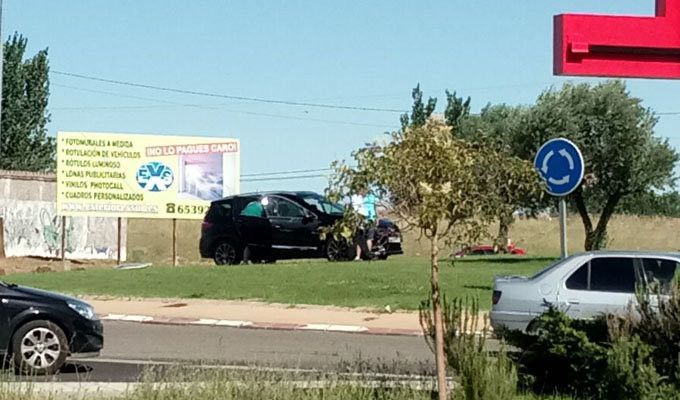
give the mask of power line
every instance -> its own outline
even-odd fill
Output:
[[[114,92],[99,90],[78,87],[72,86],[53,83],[50,83],[51,86],[60,87],[78,91],[107,95],[116,97],[127,98],[142,100],[172,105],[201,108],[214,108],[214,107],[196,104],[177,102],[153,98],[138,96],[128,95]]]
[[[296,174],[316,172],[323,172],[332,171],[332,168],[320,168],[318,169],[313,169],[295,170],[285,171],[269,172],[257,173],[245,174],[241,174],[241,177],[253,177],[262,176],[283,175]]]
[[[158,86],[103,78],[55,70],[51,70],[50,73],[76,78],[114,84],[148,89],[194,95],[221,98],[233,100],[247,101],[294,106],[301,106],[323,108],[362,111],[389,112],[392,113],[408,113],[409,110],[355,106],[334,105],[330,104],[261,98],[223,94]],[[518,84],[514,84],[490,86],[471,89],[467,91],[500,88],[520,87],[535,84],[533,83],[522,83]],[[102,93],[111,94],[110,92],[91,90],[61,85],[53,84],[53,86],[58,86],[97,93]],[[212,107],[207,106],[161,101],[169,104],[196,107]],[[658,112],[657,115],[680,115],[680,112]],[[161,100],[132,96],[119,95],[119,96],[157,101]],[[393,95],[387,95],[384,97],[390,97]]]
[[[185,94],[228,99],[233,100],[246,101],[294,106],[314,107],[321,108],[361,111],[387,112],[394,113],[403,113],[408,111],[396,109],[380,108],[357,106],[350,106],[305,102],[252,97],[213,93],[193,90],[189,90],[165,87],[103,78],[61,71],[52,70],[51,73],[76,78],[114,84],[141,88],[155,90]]]
[[[89,89],[57,84],[52,84],[53,86],[66,88],[81,91],[120,97],[138,99],[162,103],[172,106],[190,107],[209,110],[220,110],[230,113],[260,116],[283,119],[307,121],[335,124],[358,126],[375,127],[385,129],[399,129],[394,125],[366,123],[336,120],[332,120],[276,114],[254,112],[229,109],[220,104],[215,104],[211,105],[207,104],[196,104],[175,102],[145,97],[125,95],[113,92]],[[140,105],[136,106],[103,106],[61,107],[51,108],[52,110],[67,111],[89,111],[87,110],[100,111],[133,110],[142,109],[159,108],[159,106],[151,106]]]
[[[93,110],[91,111],[104,110],[133,110],[154,109],[170,107],[178,107],[181,105],[131,105],[127,106],[94,106],[72,107],[53,107],[49,110],[56,111],[86,111]]]
[[[251,182],[264,181],[287,180],[307,179],[314,178],[325,178],[328,176],[326,175],[320,174],[316,174],[314,175],[309,175],[291,176],[287,177],[267,178],[245,179],[240,180],[243,182]]]

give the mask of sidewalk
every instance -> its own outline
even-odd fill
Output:
[[[417,312],[406,312],[382,313],[363,310],[328,306],[322,306],[271,304],[257,302],[193,299],[117,299],[102,297],[84,297],[104,320],[126,321],[144,323],[188,325],[207,325],[257,329],[302,330],[330,331],[390,335],[422,336]]]

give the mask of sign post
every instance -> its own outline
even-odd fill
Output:
[[[566,258],[568,255],[567,245],[566,218],[567,214],[565,197],[579,187],[584,175],[584,163],[582,153],[574,143],[567,139],[560,138],[550,140],[542,145],[538,151],[534,161],[534,165],[546,183],[546,192],[553,196],[559,197],[561,258]]]

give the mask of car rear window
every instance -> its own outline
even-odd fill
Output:
[[[546,274],[555,268],[563,264],[564,263],[568,263],[574,257],[576,256],[573,255],[563,260],[559,259],[555,261],[554,262],[538,272],[531,277],[532,280],[538,279]]]
[[[573,290],[588,290],[588,276],[589,262],[581,267],[567,279],[566,284],[566,288]]]
[[[233,205],[232,201],[226,201],[224,202],[214,203],[213,202],[206,215],[206,221],[214,221],[221,220],[232,217],[232,209]]]

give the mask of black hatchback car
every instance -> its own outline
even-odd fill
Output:
[[[77,355],[81,357],[95,356],[103,347],[103,327],[91,306],[81,300],[41,290],[0,282],[0,359],[12,359],[17,370],[22,373],[33,375],[44,375],[56,373],[65,362],[67,357]]]
[[[322,228],[330,226],[342,217],[343,209],[317,193],[311,192],[267,192],[263,193],[236,195],[212,202],[202,225],[202,235],[200,241],[200,252],[202,257],[211,258],[219,265],[240,263],[245,257],[254,262],[273,262],[279,259],[308,258],[326,258],[332,261],[340,261],[355,258],[355,247],[330,238],[325,240],[320,235]],[[381,259],[385,259],[389,256],[403,253],[401,245],[402,238],[399,228],[388,219],[380,219],[377,225],[372,254]]]

